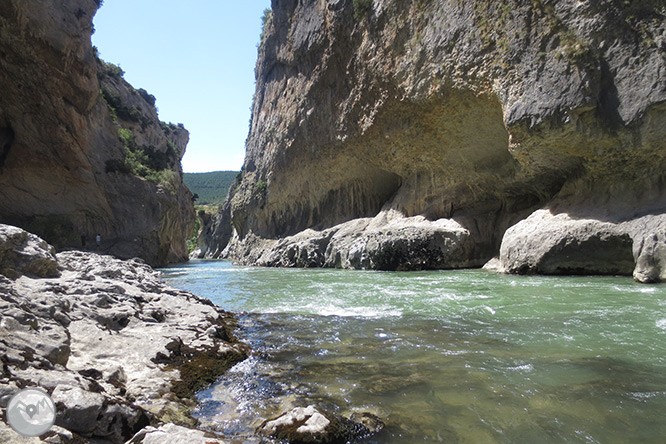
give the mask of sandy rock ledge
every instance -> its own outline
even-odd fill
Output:
[[[213,436],[204,440],[204,432],[190,429],[196,423],[189,415],[195,391],[214,381],[224,371],[247,356],[249,347],[233,338],[234,318],[205,299],[169,287],[158,279],[158,273],[139,260],[122,261],[109,256],[72,251],[53,254],[53,248],[37,237],[11,226],[0,225],[0,263],[3,271],[0,275],[0,358],[3,364],[0,379],[0,407],[5,408],[12,395],[23,387],[37,386],[47,390],[57,404],[56,430],[41,438],[48,442],[148,442],[168,430],[176,431],[182,442],[217,442]],[[0,420],[0,442],[41,442],[35,439],[24,440]],[[37,258],[38,268],[30,259],[31,255]],[[191,432],[191,441],[184,436]]]

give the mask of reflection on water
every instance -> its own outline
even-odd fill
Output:
[[[323,270],[295,270],[234,267],[225,262],[199,261],[165,270],[168,283],[209,298],[227,310],[242,311],[240,336],[253,346],[253,356],[230,371],[217,384],[200,394],[201,405],[197,414],[203,423],[230,436],[249,435],[262,421],[292,407],[314,404],[345,415],[358,411],[371,411],[385,420],[387,428],[367,442],[386,443],[442,442],[461,443],[663,442],[666,431],[666,294],[666,286],[641,286],[625,278],[568,278],[504,276],[477,270],[415,273],[393,273]]]

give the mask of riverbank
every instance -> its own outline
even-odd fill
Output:
[[[72,251],[58,253],[43,240],[16,227],[0,224],[0,356],[2,360],[2,373],[0,377],[0,406],[5,409],[12,394],[25,387],[41,387],[51,395],[57,406],[56,428],[41,438],[49,442],[72,443],[99,442],[140,444],[155,439],[167,444],[166,435],[191,442],[223,442],[195,428],[196,422],[189,413],[194,403],[194,393],[213,381],[231,366],[247,357],[249,348],[232,336],[236,321],[233,315],[220,309],[207,299],[168,286],[159,280],[158,273],[140,260],[121,260],[93,253]],[[0,442],[42,442],[36,438],[22,438],[0,419]]]

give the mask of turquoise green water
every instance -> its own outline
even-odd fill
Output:
[[[246,436],[264,420],[292,407],[313,404],[347,415],[355,411],[370,411],[383,418],[388,426],[368,443],[661,443],[666,442],[666,285],[642,286],[627,278],[591,277],[527,277],[500,275],[480,270],[398,273],[354,271],[254,268],[236,267],[222,261],[197,261],[163,270],[168,284],[209,298],[226,310],[242,312],[239,336],[254,347],[253,357],[235,367],[213,387],[201,393],[197,414],[204,424],[242,442],[255,442]]]

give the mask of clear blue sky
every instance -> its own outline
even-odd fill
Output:
[[[92,39],[103,60],[122,66],[126,78],[135,88],[143,88],[156,97],[160,118],[166,122],[183,123],[190,132],[190,142],[182,163],[185,172],[199,172],[223,170],[240,170],[244,156],[244,145],[248,132],[251,102],[254,91],[254,72],[263,11],[270,6],[270,0],[225,1],[221,0],[196,0],[189,2],[178,0],[106,0],[93,21],[96,31]]]

